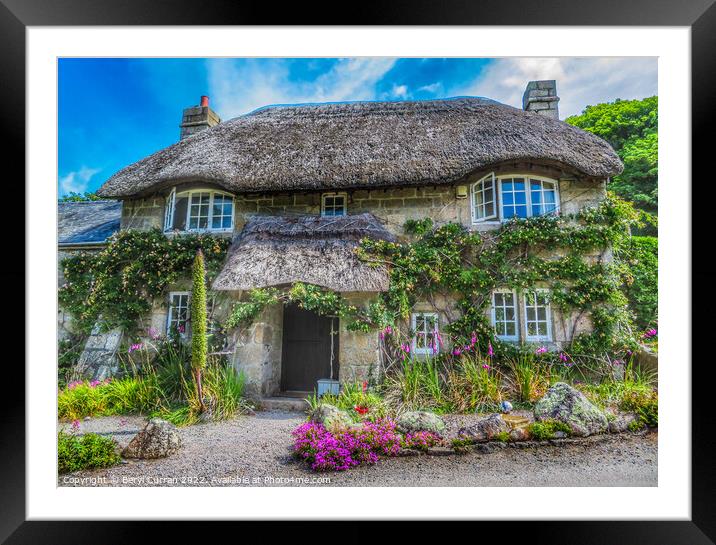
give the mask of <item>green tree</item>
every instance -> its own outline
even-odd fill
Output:
[[[194,260],[192,272],[191,327],[192,368],[194,373],[201,413],[205,410],[202,387],[202,373],[206,365],[208,348],[207,335],[207,309],[206,278],[203,252],[199,249]]]
[[[88,192],[82,193],[70,192],[59,199],[59,202],[83,202],[103,200],[94,192]]]
[[[622,174],[613,178],[610,183],[610,190],[625,199],[634,202],[637,207],[652,214],[656,214],[658,203],[658,189],[657,185],[658,167],[658,97],[654,96],[639,100],[617,100],[613,102],[587,106],[581,114],[567,118],[566,122],[597,135],[611,144],[624,163],[624,170]]]
[[[616,256],[625,266],[622,273],[623,285],[623,290],[629,301],[629,305],[634,312],[636,325],[642,329],[655,326],[658,321],[658,241],[657,237],[635,236],[616,248]]]

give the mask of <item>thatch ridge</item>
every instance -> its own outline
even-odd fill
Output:
[[[372,267],[358,259],[355,250],[362,238],[369,238],[393,241],[395,237],[382,226],[374,216],[366,213],[341,217],[295,216],[258,216],[250,219],[230,248],[226,264],[213,283],[213,290],[244,290],[302,282],[317,285],[340,292],[375,292],[388,290],[387,270],[384,266]]]
[[[237,193],[347,189],[453,183],[476,171],[498,163],[523,160],[557,162],[588,177],[603,178],[618,174],[624,166],[608,143],[596,136],[560,121],[481,98],[456,98],[439,100],[392,102],[358,102],[266,107],[199,132],[117,172],[99,190],[100,196],[120,198],[145,194],[170,184],[198,180],[215,183],[229,191]]]

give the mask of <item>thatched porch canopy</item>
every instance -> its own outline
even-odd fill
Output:
[[[213,290],[244,290],[273,286],[287,285],[297,282],[310,283],[340,292],[374,292],[388,290],[387,269],[383,266],[373,267],[361,261],[354,252],[362,237],[393,241],[394,237],[370,214],[364,214],[336,217],[298,216],[257,216],[249,221],[231,247],[224,267],[213,283]]]
[[[199,181],[212,182],[233,193],[311,191],[447,184],[462,180],[472,173],[506,161],[546,161],[563,165],[587,177],[603,178],[619,174],[624,166],[608,143],[597,136],[557,120],[481,98],[462,98],[425,101],[337,103],[267,107],[222,123],[186,138],[117,172],[98,191],[103,197],[124,198],[150,193],[173,184]]]

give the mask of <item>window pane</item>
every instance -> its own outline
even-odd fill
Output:
[[[506,205],[512,205],[514,201],[513,198],[513,194],[511,193],[507,193],[503,192],[503,203]]]
[[[527,207],[523,205],[519,205],[514,207],[514,215],[515,215],[520,218],[526,218],[527,216]]]
[[[524,191],[525,189],[525,184],[523,179],[519,178],[515,178],[514,181],[514,190],[517,191]]]
[[[502,181],[502,187],[503,191],[512,191],[512,181],[509,179]]]
[[[175,202],[175,206],[173,223],[172,228],[178,230],[182,230],[182,231],[186,229],[186,219],[188,203],[188,199],[185,195],[184,197],[177,197]]]
[[[232,219],[230,215],[227,215],[223,217],[222,222],[222,228],[230,228],[231,226]]]
[[[530,336],[535,336],[538,334],[535,322],[528,322],[527,325],[527,334]]]
[[[505,332],[504,334],[508,336],[516,336],[516,327],[514,322],[506,322],[505,325]]]

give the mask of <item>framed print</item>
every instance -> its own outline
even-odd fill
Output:
[[[496,6],[418,3],[410,10],[364,8],[350,26],[336,26],[325,7],[325,25],[290,8],[265,16],[259,6],[5,1],[0,9],[7,166],[8,194],[25,179],[26,260],[9,259],[4,279],[13,297],[25,262],[26,368],[7,364],[6,390],[26,394],[6,405],[9,440],[3,442],[2,538],[11,543],[121,541],[137,520],[407,520],[487,521],[504,534],[565,543],[711,543],[714,535],[708,357],[696,357],[694,342],[710,323],[692,302],[693,282],[706,274],[691,274],[692,258],[708,252],[708,213],[698,213],[713,190],[703,179],[709,153],[697,153],[711,123],[715,8],[703,0],[672,7],[640,2],[594,9],[585,3]],[[17,321],[8,298],[8,328]]]

